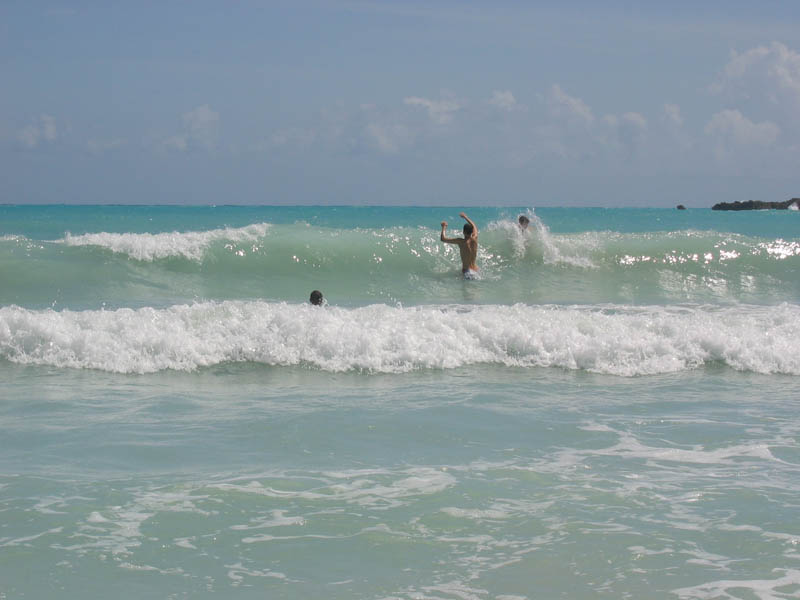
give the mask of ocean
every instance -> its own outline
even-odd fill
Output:
[[[384,600],[663,599],[786,599],[800,596],[800,219],[799,212],[519,207],[464,209],[479,228],[479,280],[462,279],[457,247],[439,242],[440,220],[456,235],[463,223],[454,207],[0,206],[0,599],[328,598]],[[324,292],[326,306],[308,303],[313,289]],[[515,222],[521,213],[531,218],[525,231]]]

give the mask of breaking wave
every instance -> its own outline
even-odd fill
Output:
[[[324,227],[303,221],[275,224],[264,222],[198,231],[149,233],[105,232],[70,235],[51,242],[11,234],[0,237],[0,306],[13,304],[35,308],[54,306],[77,309],[130,306],[166,306],[188,302],[257,299],[296,301],[321,288],[336,304],[359,305],[377,303],[413,305],[459,302],[471,304],[740,304],[797,303],[800,298],[800,242],[797,238],[763,237],[709,230],[641,231],[630,232],[582,230],[555,234],[531,211],[529,226],[523,231],[515,220],[503,218],[488,222],[481,228],[479,254],[481,280],[462,286],[458,248],[439,242],[439,232],[429,226],[401,226],[358,228]]]
[[[206,231],[173,232],[165,233],[110,233],[106,232],[90,233],[75,236],[67,234],[64,239],[58,241],[70,246],[96,246],[127,255],[136,260],[149,261],[172,257],[181,257],[198,262],[203,259],[208,248],[215,242],[226,241],[237,243],[242,242],[250,242],[258,240],[266,235],[270,226],[266,223],[259,223],[240,228],[225,228]]]
[[[191,370],[232,362],[255,363],[273,366],[304,366],[332,372],[398,373],[426,369],[452,369],[482,364],[524,367],[551,367],[624,376],[670,373],[719,363],[740,371],[800,375],[800,307],[794,305],[718,307],[710,306],[657,307],[590,306],[462,305],[404,307],[379,304],[357,308],[315,307],[305,304],[273,303],[257,301],[225,301],[155,308],[76,311],[32,310],[14,306],[0,308],[0,359],[17,363],[92,369],[121,373],[147,373],[165,370]]]

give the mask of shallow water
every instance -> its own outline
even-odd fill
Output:
[[[112,587],[121,598],[195,597],[472,598],[497,597],[734,597],[747,588],[757,597],[790,597],[798,587],[798,495],[800,484],[796,383],[793,377],[738,374],[725,367],[633,379],[549,369],[483,368],[368,377],[301,369],[225,365],[193,374],[168,373],[132,376],[14,366],[3,367],[6,395],[2,413],[4,517],[0,537],[6,595],[98,597]]]
[[[766,236],[768,218],[778,229],[791,227],[774,215],[754,215],[753,226],[703,211],[699,236],[689,232],[673,211],[553,212],[549,223],[538,209],[531,238],[518,237],[512,221],[519,209],[481,209],[484,281],[462,282],[453,258],[434,245],[424,258],[392,261],[383,220],[420,232],[407,249],[436,234],[427,221],[448,209],[225,209],[223,221],[209,209],[47,208],[28,210],[25,228],[5,221],[0,236],[0,386],[0,598],[309,598],[432,599],[615,598],[794,598],[800,591],[800,460],[797,229]],[[309,255],[355,257],[337,285],[333,268],[297,268],[273,256],[277,247],[297,253],[306,244]],[[359,237],[379,239],[391,299],[381,300],[365,275],[372,251]],[[330,305],[320,310],[305,302],[320,273]],[[724,241],[738,248],[739,257],[690,258]],[[299,219],[321,229],[303,241],[291,229]],[[251,279],[264,270],[263,281],[283,280],[262,297]],[[188,225],[174,236],[157,237],[177,227],[177,214]]]

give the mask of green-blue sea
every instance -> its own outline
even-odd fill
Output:
[[[440,242],[440,221],[457,237],[464,222],[453,207],[31,206],[0,205],[0,599],[171,599],[184,598],[432,600],[615,599],[788,599],[800,596],[800,212],[518,207],[464,209],[479,230],[478,280],[463,280],[457,246]],[[326,297],[323,307],[308,303],[314,288]]]

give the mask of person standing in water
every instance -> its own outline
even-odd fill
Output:
[[[477,226],[468,218],[464,212],[461,212],[459,216],[466,220],[463,230],[464,238],[447,238],[445,234],[448,225],[446,221],[441,221],[441,233],[440,240],[445,243],[458,244],[462,263],[462,273],[465,279],[476,279],[478,275],[478,269],[476,262],[478,247],[478,233]]]

